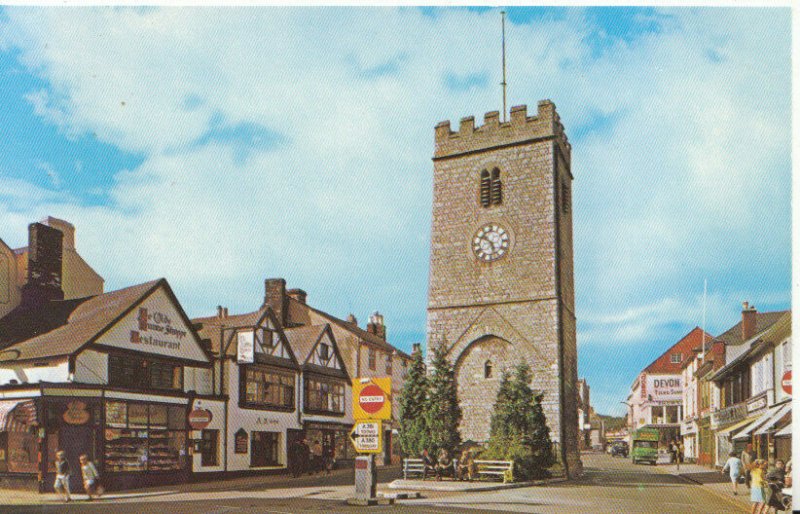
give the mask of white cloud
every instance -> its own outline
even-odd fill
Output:
[[[27,96],[38,114],[71,135],[87,133],[145,159],[140,167],[117,174],[109,206],[91,207],[56,200],[40,191],[22,207],[33,220],[47,214],[66,216],[77,225],[80,251],[117,287],[163,274],[174,284],[191,314],[209,313],[218,302],[245,310],[260,300],[262,278],[281,275],[339,315],[351,309],[361,318],[376,307],[386,312],[390,331],[423,331],[427,268],[433,127],[438,121],[497,110],[500,100],[496,12],[445,11],[432,18],[411,9],[250,9],[9,9],[0,30],[0,48],[19,48],[21,61],[50,85]],[[589,20],[577,9],[564,19],[509,26],[510,105],[553,98],[572,139],[576,223],[575,231],[579,320],[586,320],[581,343],[646,339],[667,322],[688,321],[685,285],[723,264],[734,271],[787,263],[783,243],[757,248],[762,228],[788,225],[789,135],[789,22],[768,10],[673,10],[661,30],[596,52],[591,45]],[[199,145],[216,122],[232,128],[246,123],[274,134],[279,142],[238,156],[234,144],[213,138]],[[487,84],[462,91],[447,90],[446,76],[487,75]],[[600,115],[613,121],[593,132],[584,128]]]

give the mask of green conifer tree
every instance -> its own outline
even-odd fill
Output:
[[[417,457],[422,451],[427,443],[427,430],[425,422],[425,412],[428,394],[428,382],[426,374],[426,367],[421,350],[417,348],[412,354],[412,361],[407,374],[399,400],[399,442],[404,456]]]
[[[440,449],[445,448],[453,455],[461,441],[458,428],[462,417],[461,409],[458,403],[454,369],[446,356],[446,345],[442,344],[434,349],[431,365],[432,370],[428,378],[429,390],[425,416],[428,433],[428,449],[434,456]]]
[[[547,470],[553,463],[552,443],[541,403],[542,395],[535,395],[530,387],[531,372],[527,363],[516,366],[512,376],[504,371],[492,418],[490,438],[484,457],[493,459],[512,460],[516,463],[514,476],[521,479],[547,476]]]

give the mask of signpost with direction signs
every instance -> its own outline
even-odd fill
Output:
[[[373,453],[378,454],[382,452],[383,448],[381,421],[357,421],[350,435],[351,440],[356,451],[360,453]]]

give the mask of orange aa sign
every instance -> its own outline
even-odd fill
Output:
[[[387,420],[391,418],[391,379],[387,377],[379,378],[358,378],[353,380],[353,415],[355,420]]]
[[[783,391],[787,393],[788,395],[792,395],[792,371],[788,369],[783,375],[781,382],[782,387]]]

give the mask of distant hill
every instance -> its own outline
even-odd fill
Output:
[[[627,424],[627,417],[625,416],[618,417],[607,415],[597,414],[597,417],[604,421],[605,431],[617,431],[621,429],[626,428]]]

